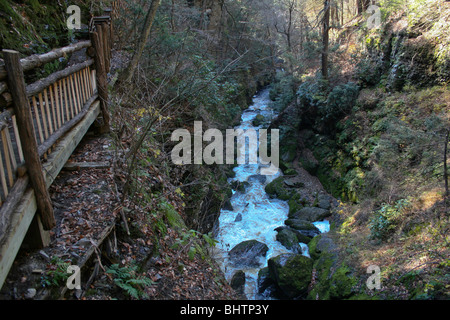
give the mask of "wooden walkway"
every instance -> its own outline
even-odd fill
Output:
[[[110,67],[112,30],[110,14],[92,19],[90,29],[91,40],[80,42],[42,54],[19,59],[19,53],[11,50],[3,50],[4,63],[0,65],[0,145],[0,289],[25,238],[32,239],[31,246],[42,247],[49,244],[49,232],[56,224],[48,189],[94,121],[99,118],[102,132],[109,131],[109,115],[107,109],[108,93],[106,76]],[[82,50],[86,52],[86,60],[49,76],[32,84],[26,85],[24,79],[24,72],[38,68],[49,62]]]

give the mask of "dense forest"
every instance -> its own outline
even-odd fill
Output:
[[[272,118],[259,114],[252,122],[255,127],[279,131],[280,176],[264,179],[265,198],[281,200],[286,209],[285,224],[276,229],[276,239],[290,252],[270,257],[267,265],[258,272],[256,299],[270,298],[296,300],[366,299],[383,300],[446,300],[450,298],[448,147],[450,127],[450,2],[443,0],[149,0],[92,1],[0,0],[0,48],[17,50],[25,57],[89,38],[90,17],[104,15],[104,8],[114,8],[111,21],[114,32],[110,71],[108,75],[110,132],[92,131],[96,140],[106,141],[114,160],[109,172],[116,187],[84,191],[117,202],[126,218],[116,222],[116,250],[98,253],[95,273],[86,267],[90,286],[70,299],[253,299],[247,295],[245,267],[228,277],[217,260],[219,219],[223,212],[237,214],[235,223],[244,223],[248,203],[238,210],[236,194],[244,194],[252,179],[241,181],[236,178],[238,164],[173,164],[171,153],[178,142],[170,138],[177,128],[194,132],[194,122],[202,121],[202,132],[214,128],[222,132],[239,125],[262,91],[268,93],[267,107],[275,114]],[[54,293],[64,286],[72,256],[25,250],[1,290],[2,299],[58,298]],[[267,254],[260,243],[244,240],[229,252],[242,258]],[[77,56],[68,56],[46,65],[26,79],[39,79],[64,68]],[[51,187],[53,200],[67,195],[65,211],[71,211],[70,196],[78,179],[75,175],[66,186]],[[44,261],[41,274],[25,276],[19,272],[33,255]],[[68,5],[77,5],[81,10],[81,28],[67,29]],[[329,222],[329,230],[321,233],[311,222]],[[60,242],[52,241],[49,253],[62,247]]]

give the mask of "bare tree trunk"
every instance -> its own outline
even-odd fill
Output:
[[[329,35],[330,13],[330,1],[332,0],[324,0],[324,8],[323,29],[323,41],[322,62],[322,77],[324,80],[328,80],[328,67]]]
[[[448,144],[449,140],[450,130],[447,130],[447,134],[445,139],[444,156],[444,174],[445,192],[445,196],[447,197],[450,195],[449,190],[448,181],[447,162],[447,154]]]
[[[130,82],[135,70],[142,55],[146,44],[149,37],[150,33],[157,10],[162,0],[153,0],[148,11],[146,17],[142,31],[141,36],[136,49],[130,62],[126,69],[123,71],[119,78],[119,82]]]
[[[366,11],[370,5],[370,0],[357,0],[357,10],[358,15],[360,15]]]

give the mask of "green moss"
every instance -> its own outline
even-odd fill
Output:
[[[330,300],[330,274],[333,267],[335,263],[332,255],[327,253],[322,253],[314,263],[313,267],[316,271],[316,282],[313,288],[309,293],[307,298],[311,300],[317,300],[315,299],[326,300]],[[313,240],[308,245],[316,246],[318,242],[311,244],[314,240],[314,237]]]
[[[160,208],[167,220],[170,226],[178,230],[186,229],[186,226],[184,221],[182,218],[174,208],[173,206],[164,201],[160,203]]]
[[[312,259],[317,260],[320,256],[320,251],[319,253],[316,249],[317,244],[321,237],[321,235],[318,235],[315,237],[308,243],[309,253]]]
[[[354,290],[353,289],[357,282],[355,278],[351,274],[349,267],[345,265],[341,265],[334,273],[331,278],[330,285],[330,298],[341,299],[349,298],[352,294]]]
[[[265,191],[270,195],[275,196],[280,199],[283,200],[288,200],[293,196],[292,191],[289,190],[284,184],[284,177],[280,177],[274,180],[265,187]]]
[[[306,292],[311,279],[311,275],[313,264],[312,260],[309,258],[301,255],[291,254],[282,254],[270,259],[268,263],[269,269],[270,277],[275,280],[277,284],[288,297],[293,298],[303,294]]]

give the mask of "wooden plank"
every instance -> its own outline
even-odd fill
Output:
[[[84,68],[81,72],[82,86],[83,91],[85,98],[86,101],[89,97],[87,89],[86,79],[85,75],[85,71]]]
[[[103,162],[68,162],[64,165],[63,169],[70,170],[76,170],[88,168],[101,169],[111,168],[111,163],[106,161]]]
[[[14,174],[11,161],[11,153],[9,148],[8,147],[7,139],[6,134],[7,128],[6,128],[1,131],[2,142],[5,159],[6,166],[6,170],[8,174],[8,178],[9,188],[13,188],[12,187],[14,183]]]
[[[51,114],[49,103],[47,89],[44,89],[44,93],[43,91],[45,102],[45,107],[47,118],[47,122],[48,126],[49,134],[50,135],[54,132],[52,123]]]
[[[56,144],[53,152],[48,156],[48,161],[43,164],[44,173],[47,187],[49,187],[71,155],[90,127],[100,113],[99,101],[95,101],[81,121]]]
[[[3,163],[3,158],[0,152],[0,178],[3,191],[4,198],[5,200],[9,193],[9,191],[6,178],[6,174]]]
[[[74,81],[75,83],[75,76],[74,74],[70,76],[71,80],[70,80],[72,99],[72,109],[73,113],[72,118],[79,112],[78,109],[78,104],[76,95]]]
[[[10,228],[8,228],[6,233],[5,238],[0,247],[0,286],[2,286],[21,246],[23,240],[32,221],[37,209],[37,201],[33,190],[29,188],[21,199],[20,203],[16,210],[11,214]]]
[[[55,123],[56,129],[60,127],[61,125],[59,110],[60,100],[58,94],[58,85],[56,82],[52,87],[54,95],[54,101],[55,103],[53,108],[55,113],[56,113],[56,117],[57,123]]]
[[[91,79],[93,92],[95,92],[97,90],[96,79],[96,73],[95,69],[93,70],[91,70]]]
[[[90,74],[91,76],[90,68],[86,68],[86,76],[88,92],[89,96],[92,96],[93,93],[91,80]]]
[[[80,70],[77,74],[77,82],[79,87],[80,93],[81,102],[82,106],[86,101],[86,98],[83,91],[82,77],[81,72]]]
[[[80,112],[82,107],[83,107],[83,102],[81,101],[80,88],[78,84],[78,73],[75,73],[73,74],[75,86],[76,100],[77,98],[78,111],[76,112]]]
[[[51,106],[53,125],[53,131],[56,131],[58,127],[56,116],[56,102],[53,95],[54,95],[53,92],[52,86],[51,86],[47,89],[49,90]]]
[[[6,129],[5,132],[7,144],[10,151],[10,159],[12,166],[13,172],[16,172],[17,167],[17,163],[16,158],[14,153],[14,149],[12,143],[11,137],[9,129]]]
[[[15,114],[17,118],[18,129],[22,144],[27,171],[30,178],[31,184],[36,195],[37,205],[45,230],[51,230],[56,224],[51,201],[42,171],[42,167],[38,153],[36,138],[33,130],[31,113],[26,93],[26,89],[24,80],[22,67],[19,58],[19,52],[10,50],[3,50],[3,54],[8,77],[8,86],[13,97]]]
[[[32,99],[32,103],[35,117],[34,118],[37,124],[38,131],[39,137],[40,140],[39,140],[38,144],[42,144],[45,140],[44,139],[39,113],[39,111],[37,107],[37,104],[35,96],[33,96]]]
[[[0,209],[0,243],[2,243],[6,234],[6,230],[10,224],[11,216],[14,210],[21,201],[23,195],[28,186],[29,182],[28,175],[23,177],[19,177],[14,186],[10,191],[8,196],[2,205]]]
[[[22,147],[19,133],[18,132],[18,128],[17,124],[16,117],[14,114],[12,117],[14,133],[16,141],[16,145],[18,149],[18,152],[20,163],[24,163],[24,159]]]
[[[69,100],[70,120],[71,119],[74,117],[74,109],[73,111],[74,105],[74,101],[71,88],[71,84],[72,80],[70,75],[66,78],[67,80],[67,89]]]
[[[101,54],[103,52],[101,39],[99,37],[99,33],[93,32],[91,36],[92,43],[95,50],[95,57],[94,59],[95,63],[96,75],[96,79],[97,89],[100,100],[100,107],[102,112],[103,122],[101,129],[101,132],[110,132],[110,118],[107,104],[109,99],[108,94],[107,79],[105,65],[104,60]]]
[[[69,104],[67,92],[67,78],[63,78],[62,81],[63,81],[63,85],[62,89],[64,93],[65,105],[65,121],[63,122],[66,122],[70,120],[69,108]]]
[[[45,140],[47,139],[49,135],[49,131],[46,118],[45,107],[43,101],[42,95],[40,92],[38,95],[39,103],[39,105],[41,113],[42,124],[44,135]]]

